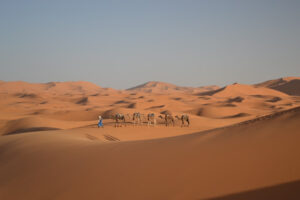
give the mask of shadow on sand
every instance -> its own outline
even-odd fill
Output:
[[[295,181],[277,185],[248,191],[243,192],[219,197],[212,198],[209,200],[270,200],[281,200],[285,199],[292,200],[299,200],[300,198],[300,180],[296,181]]]

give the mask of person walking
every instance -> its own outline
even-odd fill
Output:
[[[98,119],[98,129],[100,127],[104,128],[102,116],[99,116]]]

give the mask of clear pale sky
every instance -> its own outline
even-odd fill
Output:
[[[21,80],[30,82],[73,81],[81,80],[93,82],[103,87],[111,87],[119,89],[125,89],[149,81],[162,81],[184,86],[199,86],[215,84],[221,86],[237,82],[248,84],[285,76],[300,76],[300,0],[200,0],[196,1],[182,0],[148,0],[93,1],[35,0],[0,0],[0,80],[9,81]]]

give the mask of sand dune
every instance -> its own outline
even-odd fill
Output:
[[[290,95],[300,96],[300,77],[285,77],[287,78],[283,78],[267,81],[262,83],[256,84],[256,86],[261,87],[266,87],[274,89]]]
[[[191,88],[153,81],[126,91],[103,88],[87,82],[53,82],[44,84],[19,82],[0,82],[0,199],[166,199],[265,199],[287,197],[299,198],[300,164],[299,160],[300,98],[268,87],[254,85],[234,84],[223,87]],[[190,127],[181,127],[181,121],[176,119],[175,126],[166,127],[163,119],[157,118],[157,125],[147,127],[147,113],[155,113],[156,117],[162,113],[176,115],[189,114],[191,123]],[[117,112],[126,115],[126,124],[116,128],[113,117]],[[133,126],[132,117],[133,112],[141,112],[143,123]],[[105,128],[97,128],[98,115],[103,116]]]
[[[98,86],[92,83],[83,81],[71,82],[60,82],[38,83],[30,83],[19,81],[15,82],[1,82],[0,85],[0,93],[42,93],[40,92],[46,93],[50,93],[59,95],[71,93],[74,94],[78,94],[89,93],[87,94],[103,92],[105,89]]]
[[[90,121],[84,120],[85,115],[84,117],[83,115],[79,122],[79,120],[75,121],[62,121],[58,119],[67,118],[65,117],[67,116],[63,115],[59,117],[55,117],[55,119],[51,119],[42,117],[26,117],[14,120],[10,120],[3,124],[4,125],[1,130],[0,135],[6,135],[20,133],[26,132],[41,131],[51,130],[58,129],[67,129],[85,126],[85,125],[90,124]]]
[[[200,108],[195,110],[191,110],[190,113],[200,116],[208,117],[213,118],[223,118],[223,117],[235,115],[239,113],[240,111],[241,110],[237,107],[226,106],[222,107],[210,106],[204,106]]]
[[[202,94],[202,95],[211,95],[217,97],[229,97],[236,96],[255,95],[267,95],[265,94],[276,96],[286,96],[286,94],[270,89],[262,87],[258,88],[255,87],[250,85],[239,84],[235,83],[236,84],[229,85],[223,88],[215,90],[216,91],[211,91],[212,94],[207,94],[207,92],[203,93]],[[199,94],[200,95],[201,95],[201,93]]]
[[[51,113],[45,113],[44,116],[42,112],[41,114],[43,117],[52,119],[68,121],[94,121],[101,113],[100,111],[94,110],[86,110],[84,111],[80,110],[76,111],[70,110],[72,111],[59,111]]]
[[[204,199],[263,188],[298,180],[300,179],[299,147],[298,142],[300,138],[299,131],[300,107],[287,112],[267,117],[252,122],[213,131],[196,133],[189,135],[164,139],[134,142],[116,142],[104,143],[98,140],[94,140],[69,134],[57,133],[53,131],[30,133],[6,136],[1,139],[0,144],[2,151],[1,160],[5,160],[5,165],[1,165],[0,176],[2,185],[0,194],[2,199],[44,199],[48,198],[63,199],[169,199]],[[17,187],[19,192],[14,192]]]
[[[194,87],[187,87],[177,86],[173,84],[163,82],[151,81],[128,89],[128,91],[132,91],[150,93],[172,93],[183,92],[190,93],[203,92],[217,89],[219,87],[217,86],[212,86]]]

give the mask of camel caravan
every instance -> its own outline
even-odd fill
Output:
[[[135,112],[131,115],[132,114],[126,114],[126,115],[119,113],[113,114],[110,118],[114,120],[115,122],[115,127],[119,127],[126,126],[126,124],[130,123],[134,126],[141,126],[146,123],[148,127],[153,126],[153,127],[157,125],[157,119],[161,119],[163,124],[168,127],[171,126],[175,126],[175,120],[177,120],[181,122],[181,127],[189,127],[190,125],[190,120],[189,115],[186,114],[173,116],[172,114],[167,114],[167,113],[156,116],[156,114],[154,113],[149,113],[146,115],[139,112]],[[102,119],[101,115],[100,117],[99,115],[99,119]]]

